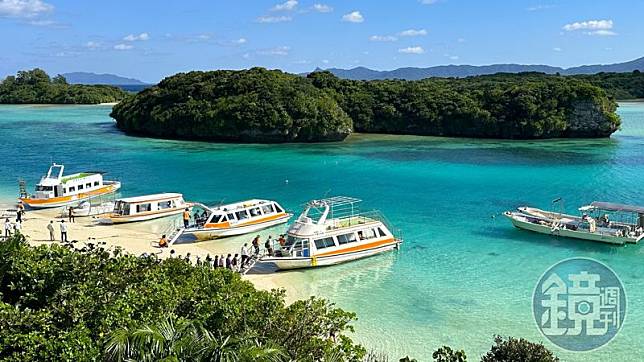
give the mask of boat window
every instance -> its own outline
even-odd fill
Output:
[[[356,242],[357,240],[355,233],[351,233],[347,234],[339,235],[337,236],[338,242],[341,245],[353,242]]]
[[[99,181],[95,181],[94,184],[94,186],[99,186],[100,185]]]
[[[335,244],[332,237],[326,237],[328,238],[316,239],[314,241],[315,245],[318,250],[321,249],[335,246]]]
[[[275,209],[277,213],[281,213],[285,211],[278,205],[276,204],[274,205],[275,207]]]
[[[383,231],[379,226],[378,231],[380,237],[385,237],[386,235],[384,231]]]
[[[172,208],[172,201],[163,201],[158,203],[158,208],[159,210],[163,209],[167,209]]]
[[[78,190],[81,190],[85,187],[81,184],[77,186]]]
[[[265,214],[269,214],[273,213],[273,206],[270,204],[266,205],[261,206],[262,212]]]
[[[91,181],[90,183],[86,183],[85,186],[87,188],[91,188],[92,186]]]
[[[228,215],[227,213],[228,220],[235,220],[235,217],[233,213],[229,213]]]
[[[65,188],[63,188],[63,194],[67,193],[67,189]]]
[[[364,240],[371,239],[377,237],[376,233],[374,229],[368,229],[364,230],[358,231],[358,236],[360,240]]]
[[[75,187],[70,187],[68,191],[71,192],[75,192],[75,190],[76,192]]]
[[[222,217],[222,215],[217,215],[215,214],[210,221],[210,223],[219,223],[221,221]]]
[[[37,186],[36,190],[39,191],[53,191],[53,187],[51,186]]]
[[[258,207],[254,208],[253,208],[248,211],[250,211],[250,215],[253,217],[258,216],[260,216],[260,208]]]
[[[241,211],[235,212],[235,216],[236,215],[238,220],[242,220],[247,219],[249,218],[248,213],[246,210]]]
[[[151,211],[151,203],[146,203],[144,204],[137,204],[136,207],[136,212],[144,212]]]

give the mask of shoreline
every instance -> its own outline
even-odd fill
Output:
[[[27,239],[30,245],[35,247],[60,242],[60,221],[64,219],[68,229],[68,240],[77,240],[79,244],[88,243],[105,242],[105,248],[110,249],[120,247],[125,252],[133,255],[150,254],[155,254],[160,258],[164,258],[184,256],[188,254],[193,261],[198,257],[202,259],[216,254],[239,253],[238,248],[232,249],[231,241],[178,243],[164,249],[152,246],[160,237],[180,221],[178,217],[172,218],[164,218],[143,222],[112,225],[97,225],[93,223],[94,217],[76,217],[74,222],[68,222],[67,217],[61,217],[61,209],[44,209],[40,210],[28,209],[24,215],[21,225],[21,232]],[[289,287],[288,278],[288,273],[277,273],[261,274],[242,274],[242,279],[249,281],[259,290],[285,289],[285,301],[289,304],[305,296],[303,292]],[[17,204],[4,199],[0,199],[0,211],[15,209]],[[54,233],[56,240],[50,242],[47,225],[51,220],[54,224]],[[9,220],[15,223],[15,216]]]

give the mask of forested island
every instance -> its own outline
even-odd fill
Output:
[[[298,142],[341,141],[352,132],[516,139],[532,139],[566,137],[608,137],[620,127],[620,120],[616,114],[617,102],[603,90],[585,79],[537,73],[501,74],[463,78],[432,78],[415,81],[393,80],[360,81],[341,79],[326,71],[310,73],[307,78],[261,67],[236,71],[227,70],[181,73],[164,79],[157,85],[126,99],[114,107],[111,116],[116,119],[118,127],[127,133],[154,137],[243,142]]]
[[[63,76],[59,75],[52,78],[43,70],[37,68],[29,71],[19,71],[16,76],[7,76],[0,84],[0,104],[93,104],[117,102],[123,99],[127,96],[127,92],[113,86],[101,85],[91,85],[69,84]]]

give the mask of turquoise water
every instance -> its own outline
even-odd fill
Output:
[[[627,289],[628,311],[624,328],[612,343],[596,352],[571,354],[543,341],[564,360],[631,360],[635,355],[643,356],[642,335],[644,320],[644,246],[615,247],[532,234],[515,229],[498,214],[525,203],[549,209],[552,198],[563,197],[569,213],[577,206],[595,200],[643,204],[644,150],[644,103],[624,103],[620,108],[624,129],[608,140],[567,140],[524,142],[388,136],[355,136],[345,143],[314,145],[242,145],[158,140],[127,137],[115,129],[107,106],[0,106],[0,200],[12,199],[17,193],[17,178],[24,177],[32,188],[52,160],[65,163],[70,171],[103,170],[124,183],[123,195],[168,191],[182,191],[188,199],[209,203],[256,197],[274,198],[295,212],[307,200],[327,195],[348,195],[365,199],[364,208],[379,208],[404,234],[405,242],[401,251],[335,267],[283,274],[304,291],[329,298],[341,307],[358,312],[356,339],[374,349],[388,351],[393,357],[407,354],[428,361],[432,351],[444,344],[465,349],[472,360],[490,348],[494,333],[544,341],[536,328],[531,313],[531,294],[538,279],[547,268],[561,259],[577,256],[593,257],[606,263],[618,273]]]

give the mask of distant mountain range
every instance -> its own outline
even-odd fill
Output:
[[[122,77],[117,75],[111,74],[100,74],[88,72],[71,72],[62,74],[66,79],[68,83],[75,84],[92,84],[115,85],[145,85],[147,84],[137,79]]]
[[[388,71],[378,71],[363,67],[359,67],[351,69],[330,68],[326,70],[341,78],[357,80],[396,79],[416,80],[431,77],[464,77],[499,73],[540,72],[551,74],[559,73],[564,75],[587,74],[593,74],[601,72],[631,72],[635,70],[644,71],[644,57],[632,61],[621,63],[602,65],[586,65],[577,67],[567,68],[556,67],[545,65],[499,64],[479,66],[465,65],[453,65],[437,66],[425,68],[406,67]]]

